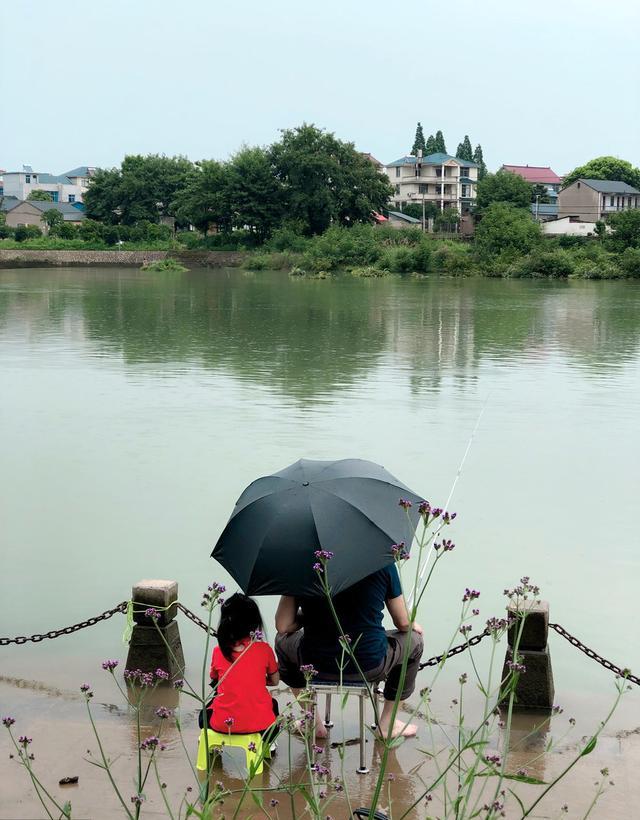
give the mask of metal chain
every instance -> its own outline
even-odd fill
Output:
[[[442,660],[447,659],[461,653],[472,646],[479,644],[482,640],[490,634],[489,630],[486,629],[482,632],[472,637],[466,642],[458,645],[454,647],[446,653],[429,658],[428,660],[420,664],[419,669],[421,670],[426,667],[438,665]]]
[[[621,668],[601,656],[581,642],[581,641],[571,634],[560,625],[555,623],[550,623],[549,627],[554,630],[571,644],[592,659],[610,671],[632,683],[640,686],[640,677],[631,674],[629,670]]]
[[[20,636],[13,638],[0,638],[0,646],[6,646],[12,644],[24,644],[28,642],[32,642],[36,643],[46,639],[53,639],[61,636],[70,634],[108,619],[117,613],[125,612],[127,608],[127,601],[123,601],[115,607],[106,611],[101,614],[78,623],[61,629],[51,631],[41,634],[37,633],[30,636]]]
[[[214,637],[217,635],[216,631],[212,628],[208,627],[206,623],[202,620],[193,612],[180,602],[178,602],[177,605],[178,609],[189,619],[198,626],[205,631],[209,631],[209,634]]]

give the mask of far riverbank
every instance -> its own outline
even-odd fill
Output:
[[[70,249],[66,250],[46,249],[8,249],[0,248],[0,268],[38,268],[50,266],[64,267],[75,266],[106,266],[117,265],[129,267],[140,266],[144,264],[169,258],[174,259],[189,268],[196,267],[234,267],[240,265],[248,255],[246,251],[206,250],[88,250]]]

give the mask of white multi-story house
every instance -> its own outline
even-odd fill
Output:
[[[394,188],[394,193],[390,200],[398,210],[408,203],[434,202],[440,209],[454,208],[460,213],[468,212],[475,202],[478,177],[478,164],[441,153],[436,153],[425,156],[405,156],[385,166],[385,172]]]
[[[84,194],[88,188],[89,179],[96,169],[88,166],[83,166],[75,168],[65,174],[57,176],[46,173],[34,172],[31,166],[23,166],[22,171],[4,172],[3,177],[3,196],[8,197],[15,197],[20,200],[27,200],[31,192],[35,190],[43,190],[49,193],[53,202],[68,202],[73,203],[82,202]]]

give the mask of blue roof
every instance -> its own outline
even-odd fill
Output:
[[[10,196],[6,196],[4,197],[0,197],[0,211],[9,211],[14,207],[21,202],[18,197]]]
[[[79,166],[67,172],[66,172],[64,176],[69,177],[88,177],[90,170],[88,166]]]
[[[394,217],[408,223],[415,224],[421,224],[421,220],[420,220],[402,212],[396,211],[388,211],[389,217],[393,216]]]
[[[537,211],[538,215],[557,215],[559,210],[557,203],[539,203],[537,206]],[[531,211],[535,216],[536,210],[536,204],[532,202],[531,206]]]
[[[439,152],[422,157],[422,164],[431,165],[439,165],[452,160],[465,167],[479,167],[476,163],[458,158],[445,153]],[[408,155],[388,164],[387,167],[391,167],[407,165],[415,165],[418,158],[412,155]]]
[[[37,178],[37,183],[48,184],[65,184],[69,185],[72,184],[70,180],[67,176],[59,176],[46,173],[36,173],[35,175]]]

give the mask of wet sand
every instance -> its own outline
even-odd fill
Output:
[[[33,737],[34,768],[58,801],[71,800],[74,819],[108,820],[125,815],[102,770],[88,763],[98,751],[81,694],[31,681],[4,678],[0,680],[1,713],[16,717],[15,733]],[[629,820],[640,803],[640,782],[636,776],[640,761],[640,728],[604,734],[593,753],[581,760],[562,784],[537,806],[532,818],[583,817],[594,797],[602,768],[607,766],[615,785],[609,787],[589,817],[604,820]],[[561,740],[569,726],[565,715],[555,717],[536,731],[532,729],[542,718],[524,714],[515,717],[508,763],[512,771],[525,767],[529,774],[549,781],[571,761],[581,734]],[[319,761],[330,769],[332,777],[343,777],[352,807],[368,805],[380,764],[383,747],[369,738],[366,752],[371,774],[357,775],[358,746],[347,745],[342,765],[338,752],[329,742],[357,737],[356,713],[351,704],[342,712],[334,705],[336,723]],[[114,760],[113,771],[127,801],[133,793],[132,774],[135,769],[136,731],[128,708],[104,698],[109,682],[107,678],[97,689],[91,705],[105,749]],[[386,786],[380,809],[387,809],[391,794],[394,819],[400,817],[421,794],[433,768],[422,751],[429,746],[428,728],[419,720],[419,735],[392,753],[387,771],[395,776]],[[254,782],[266,791],[264,812],[246,798],[237,817],[292,817],[289,797],[278,788],[291,769],[294,781],[305,780],[305,749],[300,739],[283,735],[273,761]],[[0,820],[33,820],[46,817],[25,772],[10,755],[8,733],[3,729],[0,735],[1,785]],[[190,785],[195,791],[195,781],[174,726],[167,726],[163,736],[168,748],[160,756],[159,768],[169,804],[177,807]],[[215,770],[211,780],[239,793],[244,785],[240,775],[245,757],[240,753],[225,754],[222,767]],[[194,762],[198,733],[195,713],[186,697],[181,695],[181,718],[184,740]],[[151,776],[142,817],[166,817],[158,785]],[[325,811],[335,820],[351,816],[345,793],[337,794]],[[407,816],[420,818],[444,816],[443,807],[421,801]],[[541,787],[517,784],[517,793],[528,806]],[[238,797],[227,797],[216,816],[229,818],[234,814]],[[175,707],[176,692],[172,690],[156,693],[159,701]],[[78,786],[58,787],[60,778],[78,775]],[[282,706],[291,697],[283,688],[277,694]],[[449,734],[453,727],[444,723],[434,731]],[[559,745],[552,752],[544,752],[550,739]],[[268,806],[271,799],[279,799],[278,812]],[[522,813],[514,808],[506,816],[516,818]],[[151,723],[142,734],[152,734]],[[560,812],[563,805],[568,804],[568,813]],[[302,810],[301,797],[295,803]]]

